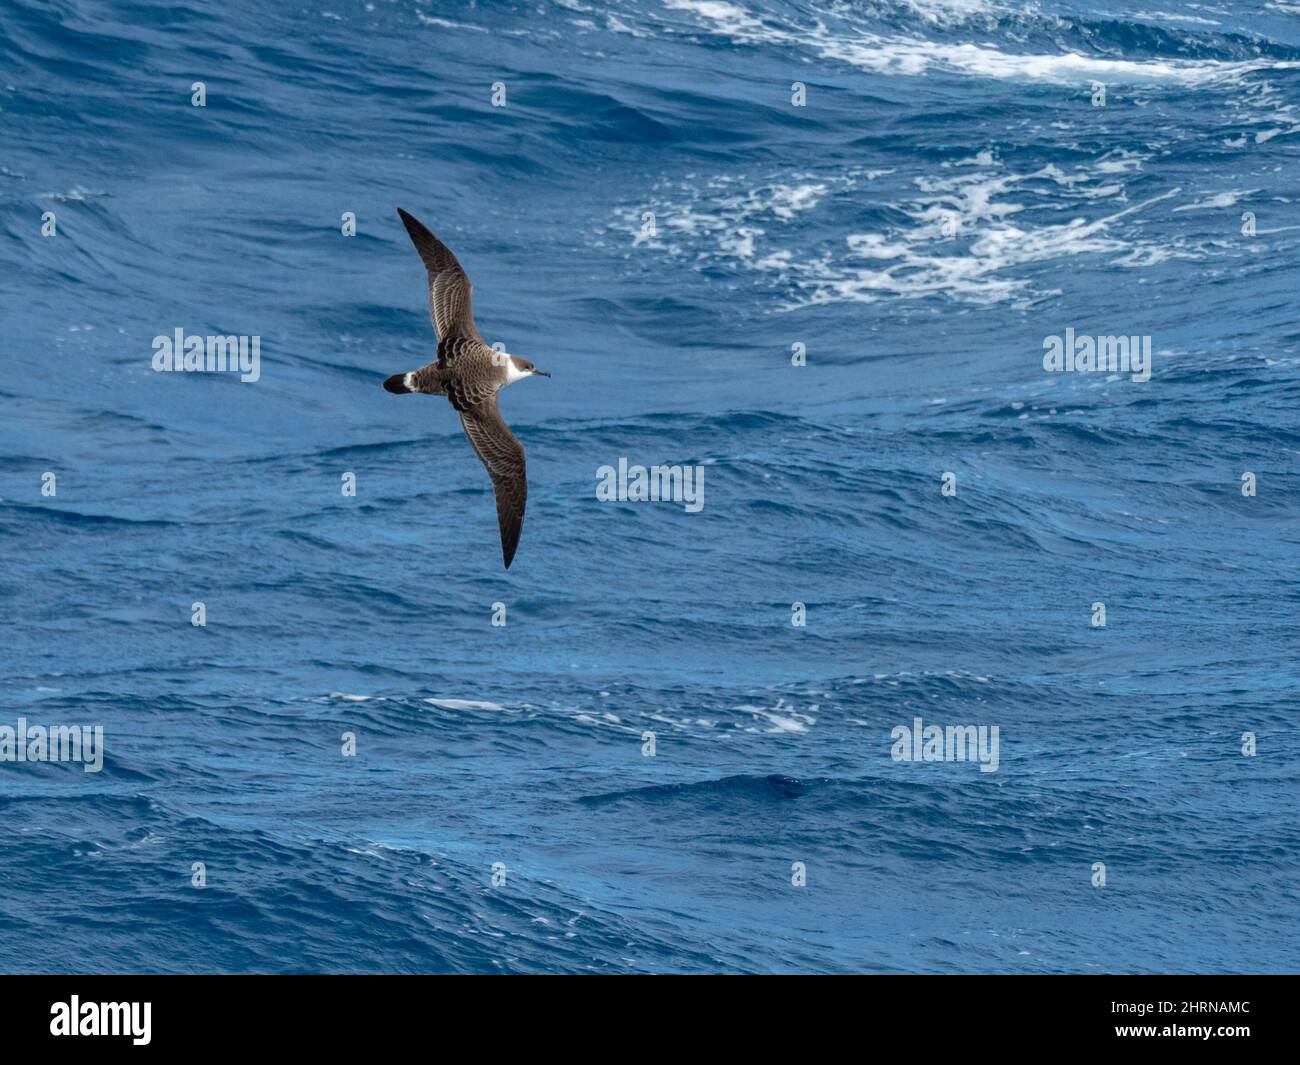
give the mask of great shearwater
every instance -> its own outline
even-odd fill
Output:
[[[484,342],[474,322],[471,303],[472,284],[452,252],[415,218],[398,207],[398,213],[428,272],[430,311],[438,341],[437,360],[417,370],[388,376],[383,385],[389,392],[446,395],[459,416],[467,437],[492,478],[505,567],[510,568],[522,530],[527,494],[525,452],[499,413],[497,391],[530,375],[551,376],[523,358],[496,351]]]

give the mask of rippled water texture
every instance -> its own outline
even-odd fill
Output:
[[[1297,491],[1300,4],[1132,0],[1105,3],[503,2],[12,2],[0,17],[0,587],[4,656],[0,725],[102,725],[106,755],[97,774],[74,764],[0,762],[0,968],[10,971],[876,972],[1296,971],[1297,915]],[[443,399],[387,395],[379,383],[434,358],[424,271],[394,212],[400,205],[436,230],[471,274],[482,335],[554,373],[510,388],[501,409],[529,454],[529,508],[517,559],[503,571],[490,484]],[[153,337],[185,333],[260,337],[260,377],[153,371]],[[1044,371],[1044,341],[1065,335],[1150,337],[1151,375]],[[598,468],[619,463],[700,467],[704,504],[597,500]],[[996,725],[998,765],[894,759],[894,728]]]

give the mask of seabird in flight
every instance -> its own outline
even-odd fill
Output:
[[[500,416],[497,391],[530,375],[551,376],[526,359],[496,351],[484,342],[473,320],[471,301],[472,283],[450,250],[414,217],[398,207],[398,213],[428,272],[430,312],[438,339],[437,360],[417,370],[388,376],[383,385],[388,392],[445,395],[459,414],[467,437],[492,478],[505,567],[510,568],[522,530],[527,491],[524,449]]]

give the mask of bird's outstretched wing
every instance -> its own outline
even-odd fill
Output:
[[[421,223],[399,207],[398,213],[428,272],[430,312],[439,341],[467,338],[483,343],[473,319],[471,299],[472,284],[452,252]]]
[[[467,437],[490,474],[493,483],[505,568],[510,568],[521,534],[527,496],[527,486],[524,448],[514,436],[500,415],[497,397],[494,393],[474,407],[460,412],[461,421]]]

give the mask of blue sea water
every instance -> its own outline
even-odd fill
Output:
[[[1300,3],[1175,0],[779,2],[771,0],[144,2],[7,0],[0,9],[0,585],[4,643],[0,724],[102,725],[104,767],[0,761],[0,969],[13,972],[1276,972],[1300,968],[1298,554]],[[381,380],[434,358],[424,272],[394,212],[400,205],[439,233],[471,274],[482,334],[553,372],[504,392],[501,410],[528,451],[530,500],[518,557],[503,571],[490,484],[445,400],[385,394]],[[153,338],[175,331],[260,336],[260,376],[153,372]],[[705,506],[596,499],[597,469],[620,462],[702,467]],[[1044,371],[1044,341],[1065,334],[1150,336],[1151,375]],[[923,724],[998,726],[999,766],[894,760],[893,729]]]

